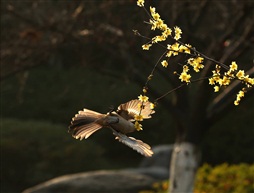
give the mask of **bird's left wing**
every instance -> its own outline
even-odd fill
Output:
[[[132,100],[126,103],[122,104],[118,107],[117,113],[121,116],[127,120],[132,121],[134,120],[135,115],[139,115],[140,114],[145,119],[151,118],[151,114],[155,113],[155,111],[151,109],[151,104],[149,101],[145,102],[142,103],[141,101],[136,99],[137,100]]]
[[[151,157],[153,155],[153,151],[152,151],[150,146],[142,141],[140,140],[138,140],[132,137],[129,137],[112,129],[113,133],[116,137],[116,139],[135,150],[141,154],[147,157]]]

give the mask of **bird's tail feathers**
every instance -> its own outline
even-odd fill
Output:
[[[74,115],[76,116],[72,118],[72,122],[84,121],[89,122],[94,122],[96,119],[101,118],[102,114],[88,109],[83,109],[83,111],[79,111],[78,114]]]
[[[104,116],[106,116],[102,114],[88,109],[83,109],[83,111],[79,111],[72,119],[71,124],[69,127],[69,132],[71,132],[73,137],[82,140],[84,137],[85,139],[87,138],[102,127],[101,125],[96,123],[96,121]]]

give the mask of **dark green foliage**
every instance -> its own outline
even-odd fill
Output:
[[[106,162],[102,155],[104,154],[105,149],[91,140],[81,142],[74,139],[67,133],[67,130],[64,125],[58,125],[37,121],[21,121],[13,119],[3,119],[1,125],[3,128],[1,132],[1,152],[3,156],[1,164],[2,164],[1,174],[3,185],[4,183],[3,190],[7,191],[20,191],[23,189],[59,175],[97,169],[102,168],[106,168],[110,166],[110,164]]]

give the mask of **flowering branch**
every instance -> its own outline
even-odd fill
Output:
[[[170,28],[167,25],[161,18],[159,14],[154,7],[150,7],[149,12],[145,7],[145,0],[137,0],[137,5],[143,8],[149,17],[149,22],[144,22],[150,25],[152,31],[160,31],[159,35],[157,35],[151,38],[143,36],[136,29],[135,34],[148,40],[148,42],[141,46],[143,50],[148,50],[155,44],[160,46],[166,49],[166,50],[157,61],[148,77],[146,82],[143,88],[143,94],[138,98],[142,103],[150,99],[146,96],[148,91],[148,82],[152,80],[155,71],[159,63],[165,68],[169,67],[169,60],[173,57],[177,57],[180,53],[190,57],[186,61],[186,62],[182,67],[182,72],[180,73],[174,72],[174,74],[179,76],[179,78],[182,83],[177,87],[167,92],[160,97],[154,100],[153,108],[155,107],[158,101],[173,92],[188,84],[201,80],[208,79],[210,85],[214,86],[214,92],[219,92],[222,87],[225,88],[231,84],[233,80],[238,80],[243,84],[242,88],[238,93],[234,102],[235,105],[239,105],[239,103],[249,88],[253,87],[254,83],[254,78],[250,78],[249,75],[245,74],[244,70],[239,70],[236,62],[232,61],[230,65],[227,65],[212,58],[211,58],[200,52],[194,47],[189,44],[184,43],[180,41],[182,34],[182,30],[177,26]],[[215,68],[212,72],[212,76],[196,80],[191,80],[192,76],[190,72],[193,71],[199,73],[204,67],[204,59],[212,62],[215,64]],[[161,43],[166,41],[170,41],[171,43],[165,45]],[[140,114],[141,115],[142,108],[141,107]]]

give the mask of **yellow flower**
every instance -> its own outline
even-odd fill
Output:
[[[159,42],[164,41],[167,39],[163,36],[156,36],[152,38],[152,43],[156,43]]]
[[[233,79],[234,77],[235,79],[235,75],[232,70],[228,70],[230,71],[225,72],[225,75]]]
[[[144,6],[145,1],[143,0],[137,0],[137,5],[141,7],[145,7]]]
[[[181,35],[179,34],[175,34],[174,38],[175,40],[179,40],[181,37]]]
[[[163,36],[158,36],[158,41],[165,41],[166,39],[166,37],[162,35]]]
[[[245,77],[245,82],[249,84],[251,84],[248,86],[251,87],[249,86],[252,85],[254,85],[254,78],[251,78],[247,77],[246,79]]]
[[[175,26],[174,29],[175,35],[174,39],[177,40],[179,40],[181,38],[182,30],[177,26]]]
[[[193,47],[189,44],[185,44],[184,52],[190,54],[191,53],[190,48]]]
[[[171,51],[167,52],[166,57],[171,57],[173,53],[174,52]]]
[[[242,91],[241,89],[237,95],[237,97],[235,101],[234,102],[234,103],[236,106],[240,104],[239,103],[242,97],[243,99],[244,95],[244,90],[245,90],[243,87]]]
[[[182,45],[180,45],[179,48],[179,52],[184,53],[187,48],[186,46]]]
[[[241,91],[239,91],[238,95],[240,98],[244,97],[244,93],[241,89]]]
[[[172,30],[169,28],[168,28],[164,31],[167,36],[171,36],[172,34]]]
[[[241,79],[240,80],[244,79],[245,74],[243,70],[242,70],[238,71],[239,72],[235,75],[239,78],[237,79]]]
[[[230,71],[234,71],[238,69],[238,66],[235,61],[233,61],[230,66]]]
[[[239,105],[239,101],[237,100],[235,100],[234,103],[235,106]]]
[[[203,57],[197,57],[196,59],[197,63],[202,63],[204,59]]]
[[[150,12],[151,14],[155,13],[155,7],[151,7],[150,5]]]
[[[159,29],[161,29],[164,24],[164,21],[159,18],[160,19],[155,20],[157,21],[156,24],[158,26],[155,26]]]
[[[216,65],[215,69],[217,74],[220,74],[220,71],[221,67],[220,66],[216,64]]]
[[[189,67],[186,65],[184,65],[183,68],[183,72],[187,72],[186,73],[189,71]]]
[[[179,80],[180,78],[181,82],[184,82],[189,83],[190,81],[191,75],[186,73],[187,72],[182,72],[180,76],[179,75]]]
[[[224,76],[222,80],[222,85],[229,85],[230,83],[230,79],[226,76]]]
[[[218,92],[220,88],[219,86],[214,86],[214,92]]]
[[[168,66],[168,62],[165,60],[164,59],[161,63],[163,67],[167,67]]]
[[[154,103],[150,103],[150,109],[154,109],[155,108],[155,104]]]
[[[143,45],[142,46],[143,50],[149,50],[149,48],[153,45],[151,44],[145,44]]]
[[[157,26],[157,22],[154,20],[150,19],[149,23],[151,24],[151,30],[155,30]]]
[[[175,43],[169,47],[171,48],[169,49],[173,50],[173,53],[171,54],[175,55],[173,56],[178,55],[179,49],[179,43],[175,42],[177,43]]]
[[[159,20],[160,19],[160,15],[159,14],[154,12],[155,13],[151,13],[152,16],[154,20]]]
[[[215,81],[213,77],[209,79],[209,83],[210,85],[214,85],[215,83]]]
[[[173,43],[175,44],[171,45],[170,49],[171,49],[175,51],[179,51],[179,43]]]
[[[200,69],[204,68],[204,65],[202,63],[204,59],[205,58],[199,57],[195,58],[189,58],[188,61],[188,65],[189,63],[192,67],[193,66],[194,71],[199,72],[200,70]]]
[[[136,121],[134,125],[137,131],[143,130],[142,127],[141,123],[140,125],[138,121]]]
[[[137,98],[142,102],[147,102],[149,98],[149,97],[146,96],[144,95],[145,96],[141,95]]]
[[[159,29],[163,31],[162,36],[166,37],[169,35],[167,33],[169,32],[166,32],[168,28],[167,24],[163,23],[164,24],[161,24]]]
[[[137,121],[143,121],[143,116],[141,115],[135,115],[134,119]]]
[[[219,83],[221,79],[220,76],[215,76],[214,79],[216,82],[217,83]]]

